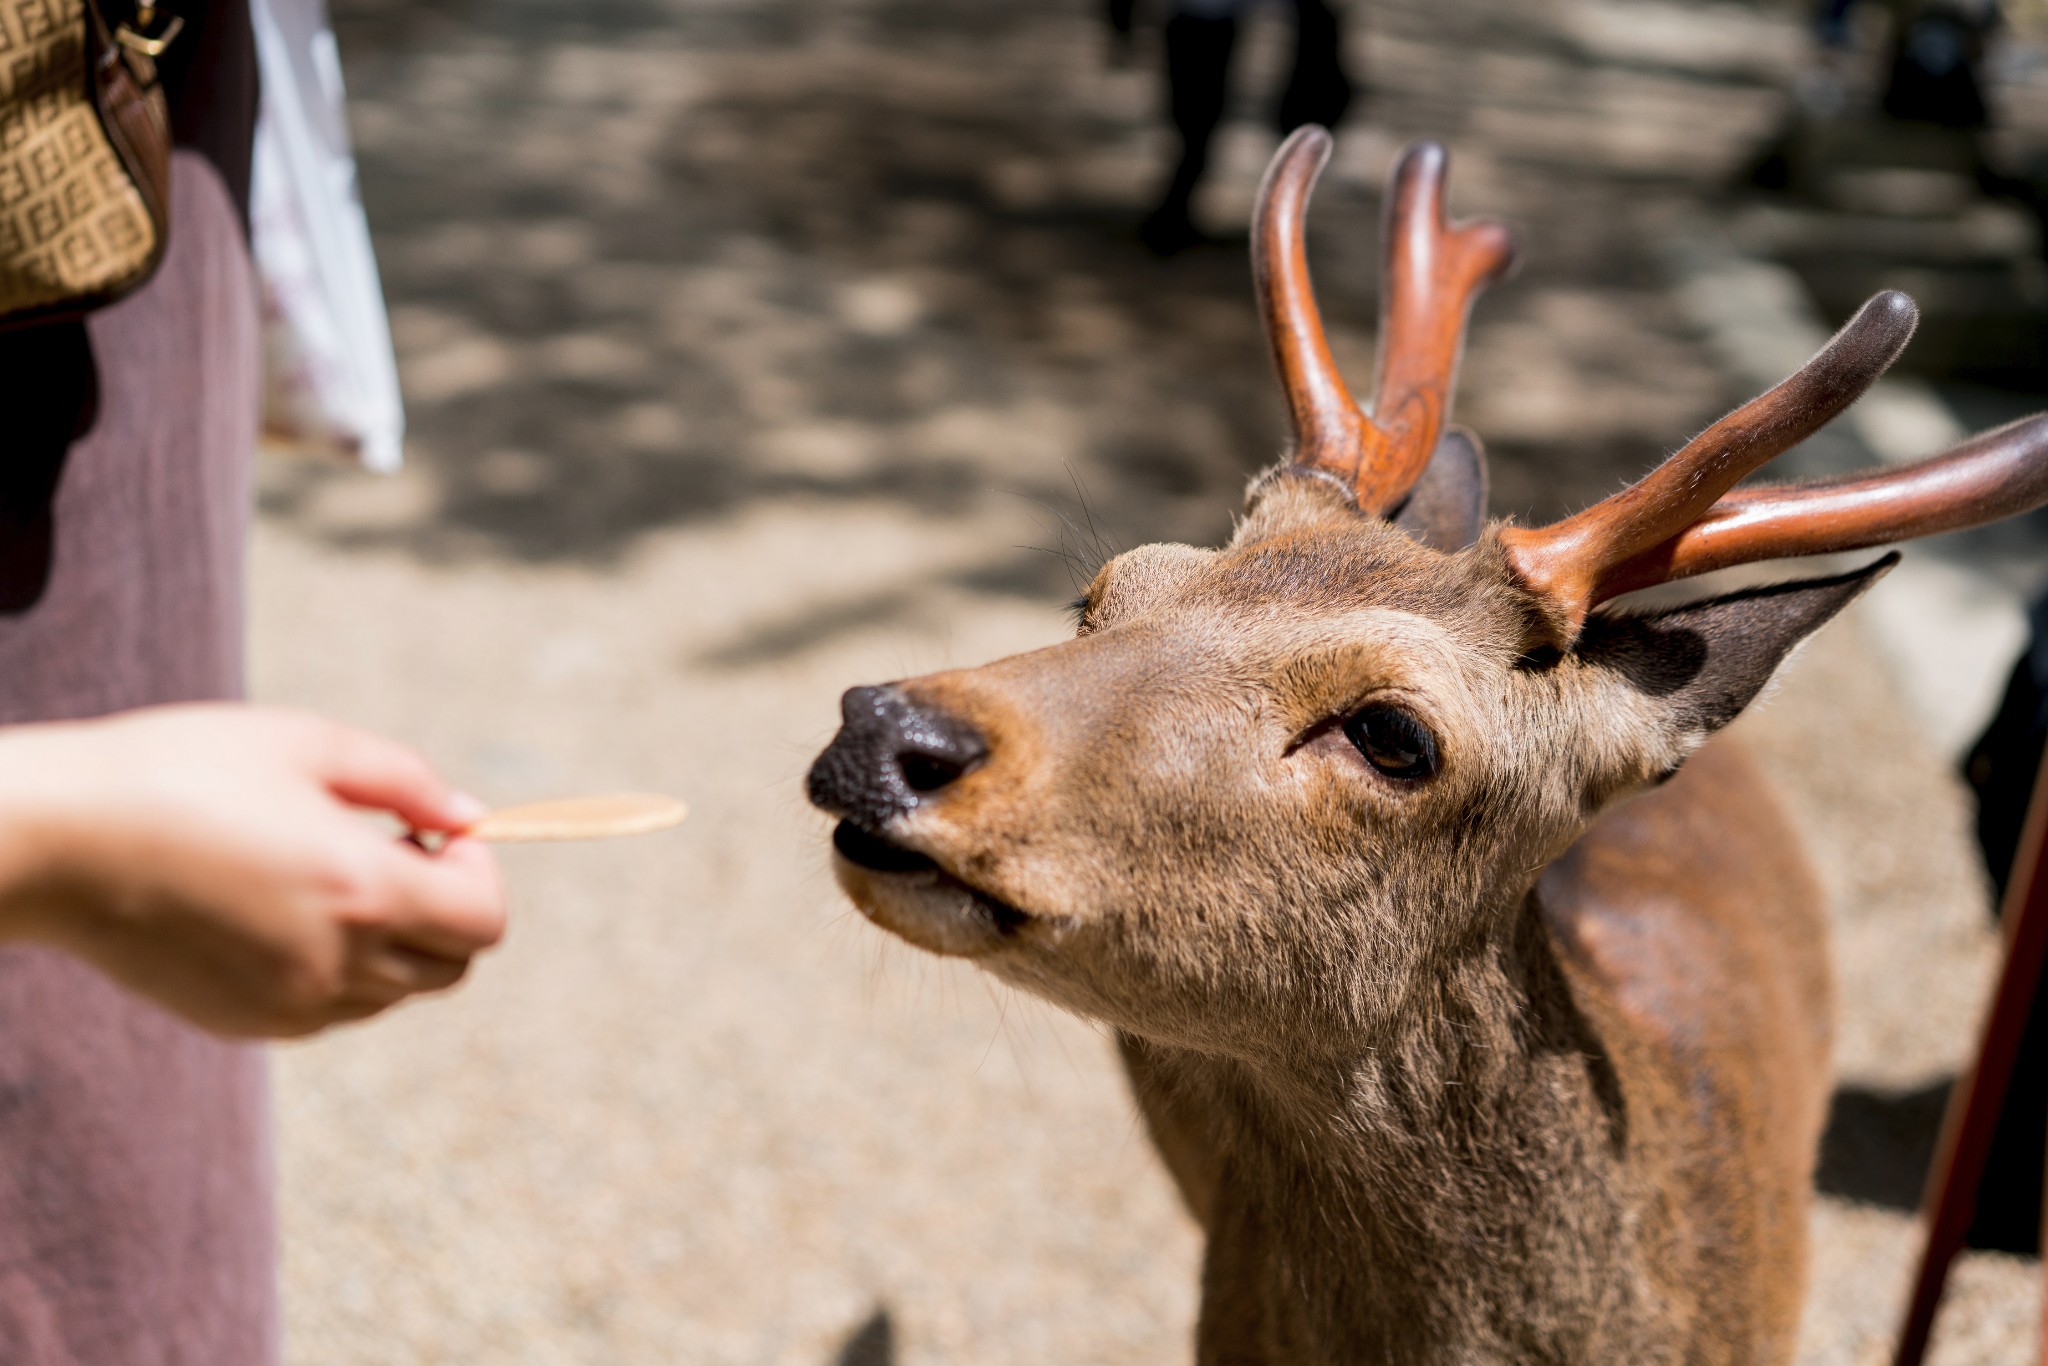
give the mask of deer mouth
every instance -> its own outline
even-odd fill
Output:
[[[965,957],[987,951],[1022,930],[1033,918],[1031,914],[984,892],[945,869],[936,859],[851,820],[840,820],[832,836],[841,883],[860,909],[884,928],[930,951]]]
[[[850,820],[841,820],[833,830],[833,845],[840,855],[869,871],[884,873],[909,873],[938,870],[936,861],[885,836],[862,827]]]

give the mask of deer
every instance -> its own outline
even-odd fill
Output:
[[[1483,447],[1447,416],[1472,303],[1516,256],[1504,226],[1445,218],[1447,153],[1430,141],[1408,147],[1390,174],[1373,406],[1357,404],[1333,361],[1306,269],[1306,204],[1333,142],[1312,126],[1283,143],[1261,184],[1251,235],[1256,293],[1293,428],[1284,459],[1250,481],[1243,513],[1222,548],[1151,544],[1110,558],[1081,597],[1073,639],[984,665],[847,691],[841,728],[807,773],[809,799],[831,817],[835,879],[867,919],[920,949],[954,957],[1112,1032],[1149,1137],[1205,1238],[1193,1357],[1202,1366],[1480,1362],[1777,1363],[1791,1359],[1802,1302],[1809,1204],[1830,1089],[1831,992],[1823,896],[1760,761],[1723,729],[1757,697],[1792,650],[1898,562],[1742,585],[1656,606],[1623,595],[1737,565],[1853,551],[1992,521],[2048,503],[2048,413],[1984,433],[1921,463],[1805,482],[1736,484],[1828,423],[1874,383],[1911,338],[1918,312],[1903,293],[1878,293],[1796,374],[1712,424],[1634,484],[1548,526],[1488,518]]]

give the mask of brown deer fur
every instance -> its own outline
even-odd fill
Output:
[[[1753,698],[1788,651],[1888,567],[1729,595],[1643,618],[1596,613],[1559,649],[1556,608],[1519,573],[1499,522],[1472,536],[1484,483],[1469,470],[1423,486],[1439,510],[1426,528],[1368,516],[1349,483],[1297,462],[1254,483],[1248,514],[1223,550],[1153,544],[1116,557],[1094,578],[1074,641],[978,667],[848,694],[846,727],[811,772],[812,799],[839,816],[837,877],[877,925],[1114,1028],[1152,1136],[1208,1239],[1196,1360],[1206,1366],[1381,1362],[1776,1362],[1789,1360],[1800,1306],[1812,1165],[1828,1092],[1829,990],[1818,892],[1759,773],[1734,741],[1709,739]],[[1423,780],[1389,777],[1348,737],[1346,718],[1395,704],[1434,735],[1438,764]],[[1438,462],[1478,457],[1461,435],[1439,447]]]

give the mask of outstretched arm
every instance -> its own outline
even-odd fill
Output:
[[[308,715],[269,708],[210,704],[157,708],[94,721],[21,726],[0,731],[0,940],[43,943],[75,953],[130,988],[209,1030],[231,1035],[291,1037],[373,1014],[411,995],[450,987],[504,931],[504,897],[493,858],[481,843],[458,836],[483,808],[450,788],[421,758],[392,741]],[[377,829],[359,811],[389,811],[412,829],[455,835],[433,855]]]

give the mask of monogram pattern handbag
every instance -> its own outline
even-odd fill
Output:
[[[75,317],[125,296],[152,276],[167,246],[171,130],[154,60],[175,36],[182,20],[147,2],[110,24],[102,0],[0,0],[0,329]]]

